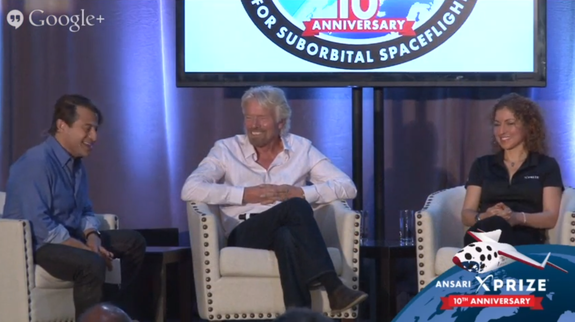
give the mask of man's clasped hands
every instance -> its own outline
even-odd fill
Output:
[[[100,255],[105,261],[109,271],[113,270],[112,269],[112,260],[114,259],[114,255],[103,247],[102,245],[101,247],[101,239],[95,235],[93,234],[87,238],[87,246],[94,252]]]
[[[302,188],[289,185],[283,185],[264,184],[256,186],[250,187],[244,189],[243,202],[250,204],[250,203],[255,204],[256,203],[266,205],[284,201],[293,198],[304,198],[304,193]]]
[[[86,238],[86,243],[83,242],[73,237],[69,238],[63,242],[64,245],[81,249],[94,252],[102,257],[105,261],[107,267],[110,272],[113,268],[112,262],[114,258],[114,255],[103,247],[101,245],[101,241],[100,237],[96,234],[90,232],[90,230],[85,232]]]

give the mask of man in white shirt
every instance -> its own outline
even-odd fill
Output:
[[[241,104],[243,109],[246,134],[217,141],[207,156],[186,180],[182,190],[182,200],[187,201],[196,201],[220,206],[224,229],[230,246],[273,250],[277,256],[285,307],[311,307],[310,288],[322,284],[327,291],[331,309],[336,313],[351,308],[367,298],[367,294],[345,287],[337,275],[325,244],[313,215],[311,204],[321,204],[339,200],[356,198],[357,190],[351,179],[334,165],[305,138],[289,133],[291,110],[282,90],[274,87],[264,86],[250,89],[243,95]]]

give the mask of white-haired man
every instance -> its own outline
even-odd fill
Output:
[[[230,246],[273,250],[277,257],[285,307],[311,307],[310,287],[320,284],[326,289],[332,311],[340,312],[356,305],[367,298],[367,294],[347,288],[337,276],[325,244],[313,215],[311,204],[321,204],[343,199],[354,199],[357,193],[356,187],[350,178],[335,166],[305,138],[289,133],[291,110],[282,90],[274,87],[262,86],[249,89],[241,99],[245,125],[245,134],[217,141],[214,146],[184,183],[181,196],[184,201],[196,201],[214,205],[220,205],[224,229]],[[313,185],[306,185],[308,181]]]

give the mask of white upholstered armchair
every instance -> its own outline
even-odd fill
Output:
[[[461,212],[466,191],[464,185],[436,192],[428,197],[423,209],[416,213],[415,223],[417,250],[417,258],[419,286],[419,292],[440,275],[453,266],[452,258],[463,246],[464,235],[469,227],[463,226],[461,219]],[[558,221],[555,228],[548,230],[547,244],[575,245],[575,189],[567,186],[563,193]]]
[[[209,321],[255,319],[273,319],[285,311],[277,261],[273,251],[231,247],[226,247],[226,241],[221,224],[218,207],[210,206],[201,203],[187,202],[187,208],[189,229],[192,251],[194,276],[198,309],[200,316]],[[354,289],[359,289],[359,255],[360,215],[354,211],[343,201],[336,201],[314,210],[315,217],[326,243],[337,273],[345,285]],[[350,319],[357,319],[357,307],[337,314],[331,314],[326,292],[322,289],[312,291],[312,308],[316,311],[320,311],[333,318]]]
[[[0,215],[0,320],[18,322],[22,321],[39,322],[66,322],[75,320],[75,312],[72,293],[74,283],[60,280],[52,276],[40,267],[34,264],[31,231],[29,222],[25,220],[2,219]],[[118,229],[118,218],[114,214],[98,215],[101,222],[100,230]],[[4,209],[5,192],[0,192],[0,212]]]

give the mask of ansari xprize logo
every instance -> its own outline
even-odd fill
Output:
[[[544,297],[538,297],[532,294],[512,294],[518,292],[526,293],[539,292],[547,292],[547,285],[548,279],[534,279],[498,278],[493,272],[512,263],[516,262],[542,270],[548,266],[568,274],[568,271],[549,261],[551,254],[549,252],[543,261],[539,262],[517,251],[512,245],[499,242],[502,231],[498,229],[490,232],[468,232],[476,241],[466,246],[454,255],[452,259],[453,263],[464,270],[474,274],[490,274],[484,277],[475,276],[475,281],[458,280],[454,281],[437,281],[435,286],[439,288],[471,288],[476,287],[474,293],[484,292],[493,294],[483,294],[479,295],[471,294],[451,295],[447,297],[442,297],[443,305],[441,309],[450,310],[456,307],[529,307],[535,310],[543,310],[541,303]]]
[[[396,1],[392,0],[242,0],[246,12],[262,33],[278,46],[297,57],[323,66],[353,70],[362,70],[388,67],[413,60],[430,52],[448,40],[464,23],[472,12],[477,0],[431,0],[427,1],[411,0]]]

